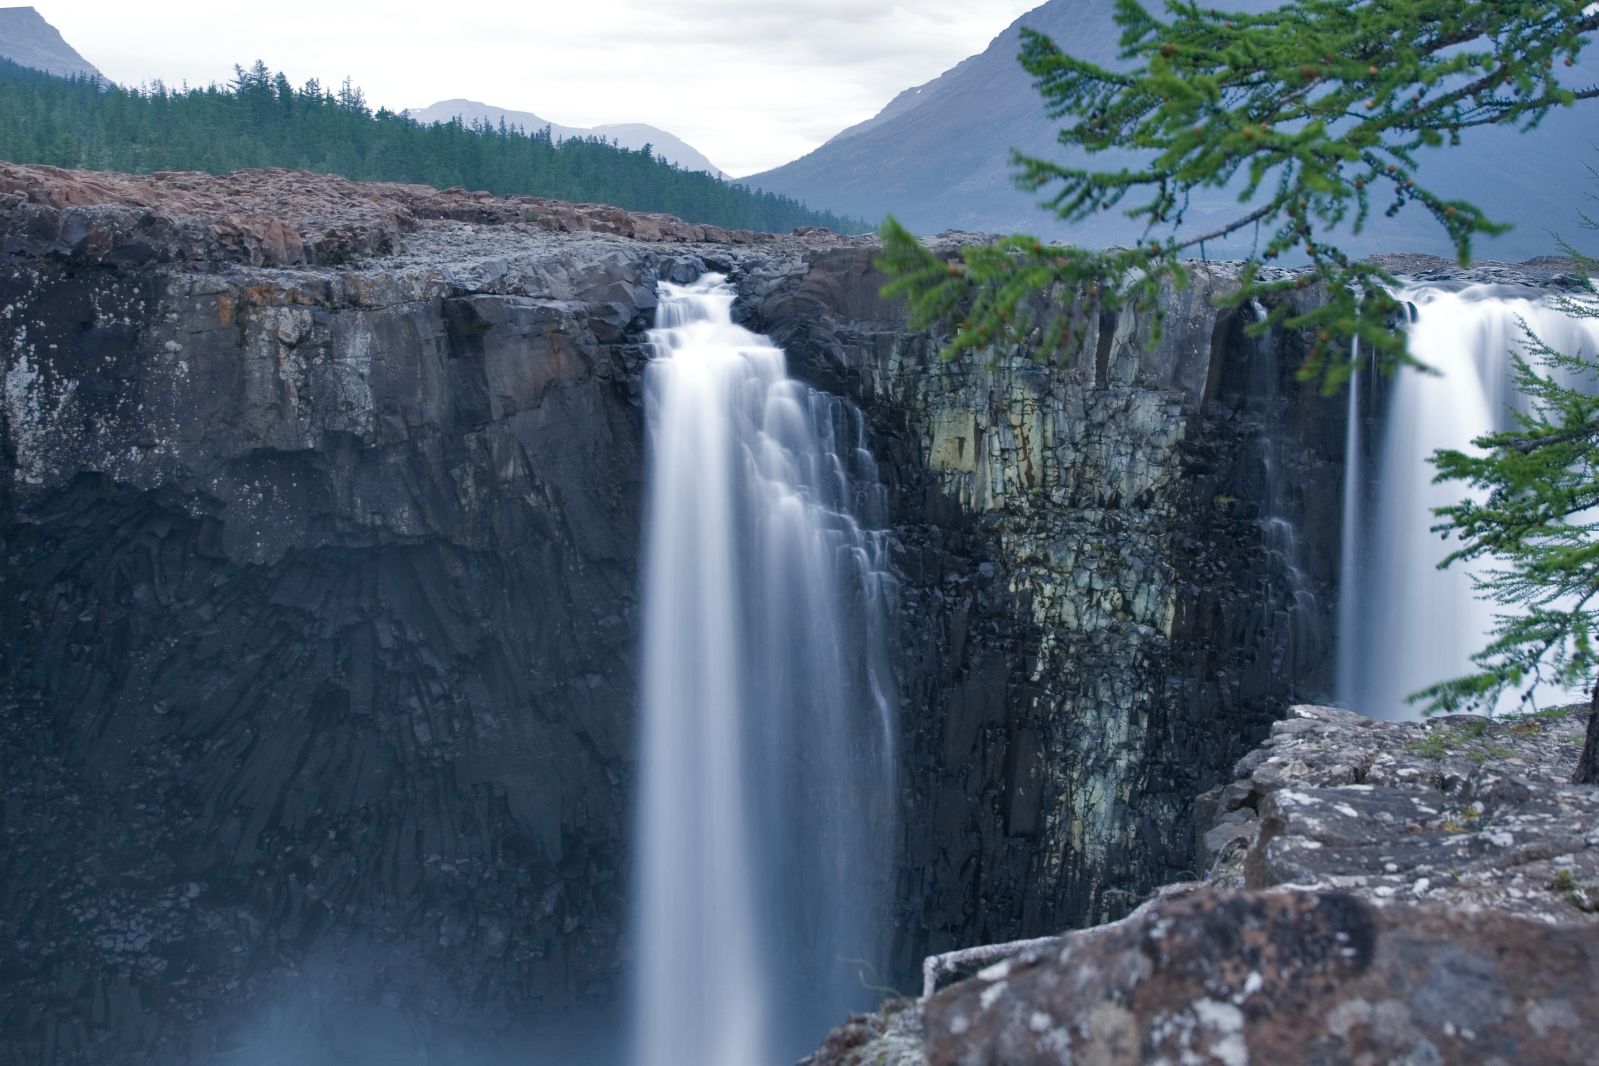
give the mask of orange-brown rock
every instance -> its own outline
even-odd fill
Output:
[[[329,265],[397,251],[406,235],[428,219],[566,233],[594,232],[644,241],[745,244],[775,242],[781,235],[703,225],[660,213],[629,211],[619,207],[399,183],[358,182],[331,175],[275,168],[237,171],[221,176],[195,172],[163,172],[141,175],[69,170],[49,166],[0,163],[0,252],[13,256],[48,254],[131,266],[151,262],[231,261],[258,266]],[[843,239],[812,227],[799,236],[807,244],[824,244]]]

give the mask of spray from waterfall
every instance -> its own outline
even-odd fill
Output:
[[[795,1060],[850,1010],[872,1001],[861,980],[861,965],[881,967],[895,826],[894,691],[887,636],[896,589],[886,558],[884,495],[856,408],[786,377],[783,351],[731,321],[734,292],[718,274],[687,286],[663,285],[646,384],[648,464],[636,926],[634,1061],[638,1066],[758,1066]]]
[[[1471,672],[1470,656],[1486,644],[1497,608],[1476,597],[1472,568],[1457,564],[1444,571],[1437,568],[1454,543],[1433,532],[1434,509],[1456,501],[1463,488],[1458,483],[1434,484],[1430,456],[1439,449],[1470,450],[1472,439],[1507,425],[1510,407],[1522,402],[1513,384],[1513,353],[1524,348],[1524,324],[1557,351],[1599,352],[1599,322],[1572,318],[1535,295],[1476,285],[1459,291],[1417,286],[1397,295],[1415,309],[1409,327],[1409,351],[1437,374],[1404,370],[1393,379],[1383,414],[1374,470],[1362,471],[1357,379],[1351,386],[1347,479],[1371,477],[1369,494],[1359,482],[1346,482],[1341,588],[1346,608],[1340,612],[1339,666],[1340,702],[1374,717],[1400,719],[1420,714],[1405,698],[1434,683]],[[1362,515],[1362,499],[1371,503]]]

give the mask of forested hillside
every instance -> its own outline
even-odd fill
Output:
[[[298,89],[259,62],[225,86],[171,88],[160,84],[131,89],[85,79],[64,79],[0,60],[0,160],[119,171],[200,170],[215,173],[250,167],[302,168],[356,179],[413,182],[617,205],[629,209],[667,212],[692,221],[746,229],[782,231],[802,226],[824,226],[844,232],[867,229],[864,223],[809,209],[795,200],[728,183],[701,172],[681,170],[644,150],[630,151],[596,139],[553,140],[547,131],[450,123],[426,125],[386,109],[370,110],[361,91],[347,82],[334,93],[313,80]]]

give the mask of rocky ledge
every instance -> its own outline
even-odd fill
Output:
[[[197,172],[167,172],[145,175],[92,172],[0,162],[0,253],[10,257],[48,256],[120,267],[203,262],[257,266],[327,266],[399,252],[427,221],[444,221],[520,229],[524,233],[594,233],[652,242],[748,245],[780,243],[785,236],[693,223],[665,214],[631,211],[605,204],[578,204],[529,196],[496,196],[487,192],[406,184],[361,182],[305,171],[267,168],[216,176]],[[798,232],[812,244],[844,240],[826,230],[810,229]]]
[[[1236,781],[1204,796],[1195,808],[1200,854],[1212,864],[1204,881],[1166,888],[1124,920],[1055,938],[965,956],[987,968],[920,1001],[897,1000],[836,1030],[806,1066],[1025,1066],[1037,1063],[1434,1063],[1599,1062],[1599,1023],[1591,1009],[1592,990],[1599,985],[1599,788],[1569,783],[1581,749],[1586,715],[1575,708],[1492,721],[1456,716],[1425,724],[1378,722],[1335,708],[1300,706],[1235,768]]]

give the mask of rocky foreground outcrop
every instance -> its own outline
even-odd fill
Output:
[[[1569,784],[1586,725],[1585,708],[1498,721],[1454,717],[1426,725],[1375,722],[1338,709],[1300,706],[1236,767],[1236,781],[1206,796],[1200,806],[1201,851],[1214,861],[1206,881],[1170,887],[1125,920],[1029,946],[920,1002],[898,1001],[837,1031],[807,1066],[1026,1066],[1066,1063],[1550,1063],[1599,1063],[1599,1018],[1591,1008],[1599,977],[1599,788]]]

